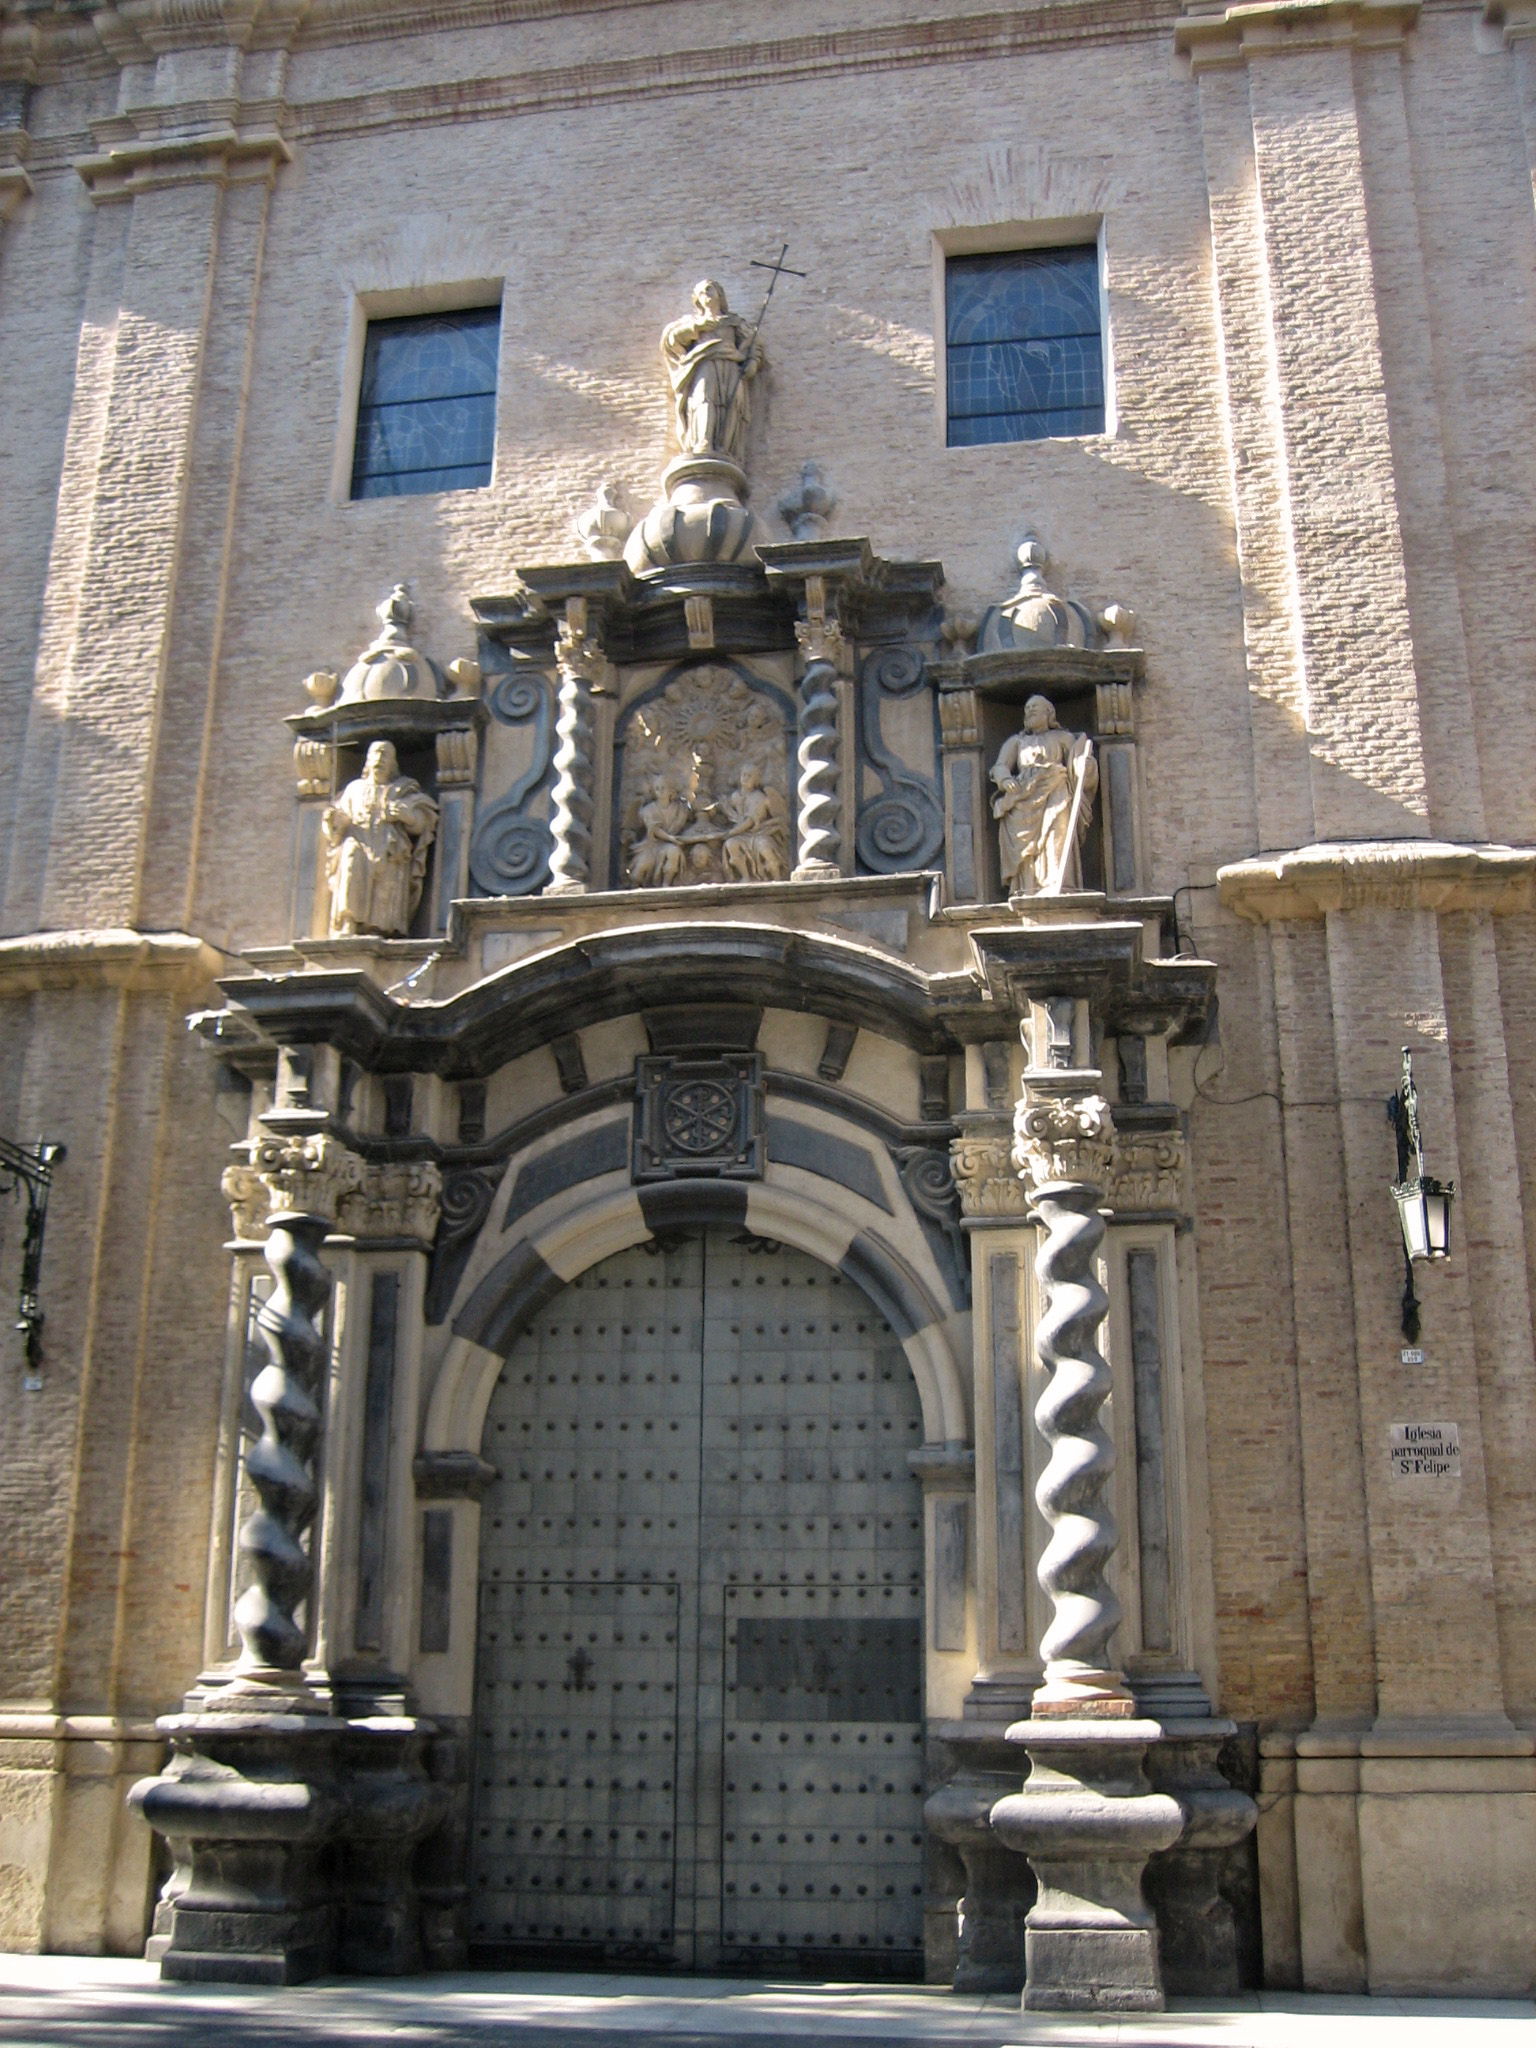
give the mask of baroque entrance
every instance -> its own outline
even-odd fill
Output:
[[[806,1969],[893,1976],[920,1974],[922,1929],[922,1527],[919,1488],[907,1461],[924,1436],[909,1365],[888,1326],[855,1284],[803,1254],[738,1232],[676,1234],[606,1260],[569,1285],[511,1350],[489,1411],[485,1447],[500,1471],[483,1504],[470,1941],[486,1959],[634,1962],[690,1969]]]

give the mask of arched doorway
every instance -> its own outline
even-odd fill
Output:
[[[852,1281],[794,1249],[718,1228],[674,1233],[596,1264],[543,1309],[511,1349],[489,1406],[484,1443],[500,1474],[483,1501],[471,1910],[471,1946],[490,1959],[905,1976],[920,1972],[922,1922],[922,1511],[907,1455],[924,1441],[919,1402],[905,1354],[882,1317]]]

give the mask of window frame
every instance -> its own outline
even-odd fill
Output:
[[[1092,443],[1115,437],[1118,422],[1114,377],[1113,329],[1108,284],[1108,251],[1105,218],[1099,215],[994,223],[936,231],[932,237],[932,261],[935,351],[934,419],[937,443],[949,456],[974,456],[990,450],[1012,450]],[[1105,424],[1098,432],[959,444],[949,444],[947,272],[951,257],[1013,254],[1079,247],[1090,244],[1096,247]]]
[[[329,495],[332,502],[356,509],[372,505],[397,505],[410,498],[430,503],[457,492],[393,493],[355,499],[351,492],[357,441],[367,334],[371,323],[404,318],[423,317],[495,307],[499,317],[496,392],[496,424],[492,444],[492,473],[488,485],[463,487],[471,490],[492,489],[497,481],[497,452],[501,444],[500,421],[504,381],[502,352],[506,333],[505,278],[480,278],[455,282],[356,292],[351,299],[340,368],[340,402]]]

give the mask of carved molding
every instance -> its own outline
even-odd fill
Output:
[[[1174,27],[1175,48],[1188,57],[1194,70],[1237,65],[1256,57],[1307,52],[1323,48],[1387,48],[1399,45],[1420,16],[1419,0],[1246,0],[1246,4],[1223,6],[1219,4],[1195,5]]]
[[[269,1234],[273,1214],[294,1213],[322,1217],[340,1234],[366,1238],[412,1238],[429,1243],[436,1231],[441,1205],[442,1175],[430,1161],[367,1163],[327,1133],[298,1136],[262,1136],[234,1149],[245,1152],[245,1162],[226,1168],[221,1189],[231,1206],[235,1236],[243,1242],[259,1242]]]
[[[1239,916],[1256,923],[1321,919],[1331,912],[1364,909],[1426,910],[1438,913],[1473,911],[1497,915],[1529,911],[1536,902],[1536,848],[1405,840],[1325,843],[1236,862],[1217,870],[1221,902]]]
[[[0,999],[65,988],[104,988],[189,992],[210,986],[219,973],[228,970],[229,960],[206,942],[190,934],[171,932],[143,933],[128,927],[38,933],[0,940]]]
[[[105,149],[76,158],[74,166],[96,204],[123,202],[149,191],[205,182],[227,185],[271,182],[280,167],[292,161],[293,151],[283,136],[273,131],[241,132],[232,126],[191,134],[164,134],[114,142]]]
[[[1181,1131],[1162,1131],[1151,1133],[1116,1131],[1104,1181],[1105,1206],[1114,1212],[1176,1212],[1184,1208],[1187,1144]],[[1027,1220],[1033,1206],[1033,1191],[1014,1161],[1012,1134],[1000,1117],[989,1128],[968,1130],[951,1144],[951,1166],[964,1218]]]

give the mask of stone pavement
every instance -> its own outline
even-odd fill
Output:
[[[1161,2044],[1161,2048],[1528,2048],[1536,2038],[1536,2004],[1529,2000],[1347,1998],[1265,1992],[1228,2002],[1183,2000],[1167,2015],[1100,2018],[1022,2014],[1008,1998],[958,1995],[941,1989],[715,1979],[472,1972],[390,1981],[334,1981],[285,1990],[162,1985],[150,1964],[121,1959],[0,1956],[0,2043],[6,2048],[329,2048],[426,2044],[433,2048],[640,2048],[636,2037],[649,2035],[676,2048],[799,2048],[808,2042],[871,2044],[871,2048],[1057,2048],[1057,2044]]]

